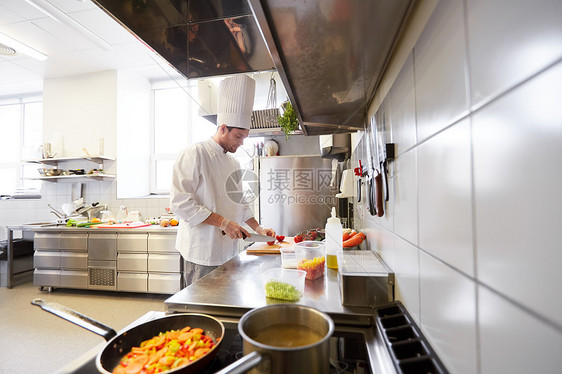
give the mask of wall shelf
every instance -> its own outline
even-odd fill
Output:
[[[103,156],[93,156],[89,157],[72,157],[54,158],[50,158],[34,160],[25,160],[22,162],[29,163],[36,163],[56,166],[59,162],[87,160],[99,164],[103,164],[104,161],[115,161],[115,158]]]
[[[63,181],[65,180],[71,182],[76,182],[80,180],[85,180],[102,181],[116,178],[115,175],[105,174],[85,174],[83,175],[70,175],[50,176],[28,177],[22,179],[31,180],[38,180],[54,182],[59,181]]]
[[[40,176],[21,178],[27,180],[37,180],[53,182],[66,181],[66,182],[89,181],[99,181],[114,180],[115,175],[100,173],[95,174],[77,174],[53,176]],[[72,157],[48,158],[33,160],[24,160],[23,163],[32,163],[53,166],[58,168],[59,163],[78,161],[89,161],[98,164],[101,170],[105,169],[103,165],[105,161],[115,161],[115,158],[103,156],[87,156],[83,157]]]

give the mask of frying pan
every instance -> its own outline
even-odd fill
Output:
[[[57,303],[47,302],[41,299],[35,299],[31,303],[45,310],[106,338],[107,343],[103,349],[96,357],[96,366],[100,373],[111,373],[122,357],[134,346],[139,346],[141,342],[149,339],[164,331],[177,330],[187,326],[204,329],[204,334],[212,338],[215,343],[211,351],[201,358],[185,366],[170,370],[165,373],[197,373],[207,366],[217,354],[224,336],[225,328],[222,322],[208,315],[187,313],[172,314],[137,325],[119,334],[113,329],[82,314]]]

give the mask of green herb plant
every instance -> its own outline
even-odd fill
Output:
[[[289,140],[291,133],[298,129],[299,125],[296,113],[291,103],[289,101],[282,105],[284,110],[283,115],[278,117],[278,122],[282,129],[284,133],[287,141]]]

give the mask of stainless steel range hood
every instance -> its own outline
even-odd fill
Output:
[[[298,114],[305,135],[316,135],[349,132],[363,129],[367,108],[381,79],[398,35],[415,0],[326,0],[322,1],[282,0],[249,0],[250,4],[290,99]]]
[[[188,79],[258,71],[274,70],[275,68],[254,17],[246,0],[92,0],[99,6],[128,29],[173,66]]]
[[[363,129],[367,109],[380,82],[400,31],[415,0],[320,0],[314,1],[286,0],[92,0],[140,38],[188,79],[258,71],[277,70],[298,116],[304,135],[347,133]]]

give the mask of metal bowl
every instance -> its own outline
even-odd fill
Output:
[[[47,168],[39,168],[38,171],[42,176],[59,176],[63,174],[63,170],[59,169]]]

